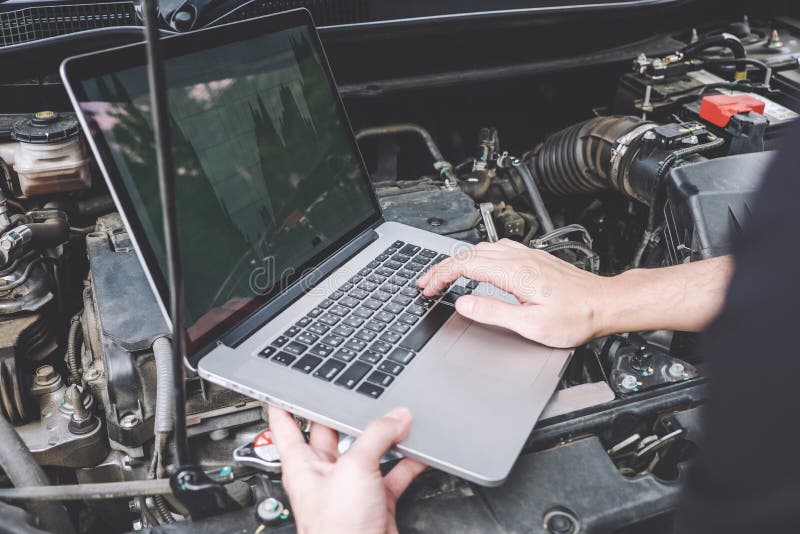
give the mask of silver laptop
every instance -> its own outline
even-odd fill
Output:
[[[514,299],[490,286],[463,279],[437,298],[421,296],[415,281],[423,271],[467,245],[450,238],[384,220],[308,11],[298,10],[172,37],[163,41],[176,176],[185,283],[187,365],[208,380],[349,434],[358,435],[369,421],[398,406],[408,406],[414,414],[413,430],[397,450],[425,463],[483,485],[502,484],[558,382],[571,352],[546,348],[504,330],[475,324],[455,313],[454,300],[467,293]],[[95,155],[162,306],[167,297],[160,204],[143,44],[68,59],[60,70]]]

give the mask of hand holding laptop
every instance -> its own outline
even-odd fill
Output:
[[[296,423],[288,413],[271,405],[269,411],[270,426],[282,460],[284,486],[289,496],[299,532],[377,532],[397,532],[395,509],[397,500],[410,484],[426,467],[421,463],[407,458],[402,460],[384,477],[380,470],[380,460],[387,450],[402,440],[408,433],[411,423],[411,413],[402,407],[369,424],[347,453],[340,458],[337,449],[338,439],[335,431],[317,424],[312,425],[310,444],[306,443]]]

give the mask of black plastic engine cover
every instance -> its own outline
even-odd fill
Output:
[[[752,201],[773,158],[774,152],[764,152],[719,158],[679,167],[673,170],[667,178],[667,202],[665,207],[667,259],[671,265],[728,254],[742,229],[747,223],[751,213]]]

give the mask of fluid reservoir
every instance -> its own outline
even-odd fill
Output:
[[[60,113],[49,111],[41,111],[29,117],[23,118],[14,123],[11,129],[11,138],[17,142],[13,147],[6,144],[0,148],[0,152],[7,167],[11,167],[16,175],[21,195],[32,196],[84,189],[90,187],[89,159],[80,135],[80,128],[74,113]]]

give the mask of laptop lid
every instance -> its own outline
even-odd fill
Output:
[[[356,236],[380,220],[380,209],[309,12],[296,10],[167,38],[162,40],[175,171],[184,274],[186,351],[191,367],[225,333],[269,302]],[[61,72],[78,114],[162,306],[168,299],[162,223],[144,44],[136,44],[65,60]]]

